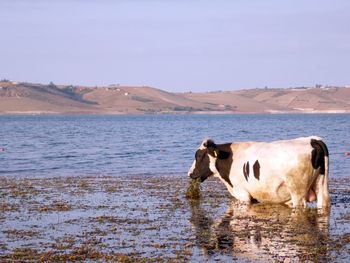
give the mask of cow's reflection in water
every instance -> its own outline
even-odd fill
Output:
[[[279,205],[261,205],[263,204],[243,205],[232,200],[225,214],[220,218],[211,218],[199,202],[191,203],[192,215],[190,220],[194,227],[196,238],[196,245],[200,247],[205,256],[224,254],[231,255],[235,258],[247,259],[257,261],[294,261],[310,259],[314,261],[324,261],[327,257],[327,251],[329,218],[329,214],[322,214],[318,213],[317,209],[293,210],[287,207]]]

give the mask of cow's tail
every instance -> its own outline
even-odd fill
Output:
[[[327,155],[324,156],[325,168],[324,179],[322,187],[323,189],[323,202],[322,206],[329,207],[330,207],[329,187],[329,156]]]
[[[316,193],[317,197],[317,208],[327,208],[330,206],[329,187],[329,154],[328,149],[325,143],[321,140],[312,139],[311,144],[313,148],[312,155],[312,162],[313,168],[319,170],[319,175],[317,179]]]
[[[323,189],[324,193],[325,191],[327,192],[323,194],[326,194],[328,199],[327,198],[328,205],[327,205],[328,207],[330,202],[329,193],[329,161],[329,157],[330,156],[326,155],[324,157],[324,174]]]

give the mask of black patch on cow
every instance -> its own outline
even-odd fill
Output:
[[[311,145],[313,148],[312,152],[311,153],[311,162],[314,169],[316,169],[320,168],[320,174],[325,174],[325,157],[328,157],[329,155],[328,149],[326,145],[323,141],[314,139],[311,139]]]
[[[258,180],[259,180],[260,176],[260,165],[258,160],[256,160],[253,166],[254,177]]]
[[[218,159],[222,160],[227,159],[230,157],[232,157],[232,152],[230,152],[232,151],[228,152],[221,150],[219,150],[218,153]]]
[[[221,177],[232,187],[233,187],[231,182],[229,178],[231,168],[233,160],[233,153],[231,147],[232,143],[228,143],[226,144],[216,145],[217,159],[216,164],[216,168],[218,171]]]
[[[248,181],[249,173],[249,161],[246,163],[244,163],[243,168],[243,173],[245,177],[246,181]]]
[[[246,180],[247,180],[246,167],[245,169],[246,164],[244,162],[243,167],[243,174]]]

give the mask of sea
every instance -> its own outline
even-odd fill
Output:
[[[255,262],[350,262],[350,208],[349,204],[350,158],[350,115],[323,114],[301,115],[286,114],[282,115],[194,115],[62,116],[0,116],[0,262],[72,261],[103,262]],[[313,135],[321,136],[328,146],[330,154],[330,182],[331,210],[317,210],[314,203],[304,209],[294,209],[278,204],[241,204],[232,198],[221,182],[215,178],[210,178],[200,185],[200,197],[196,199],[187,197],[190,182],[187,172],[193,161],[195,152],[204,138],[211,138],[217,143],[248,141],[269,141],[289,139]]]
[[[196,149],[205,138],[211,138],[217,143],[249,141],[269,141],[289,139],[314,135],[322,137],[328,146],[330,153],[330,178],[342,178],[350,175],[350,156],[345,156],[350,150],[350,115],[344,114],[318,114],[302,115],[298,114],[266,115],[161,115],[93,116],[89,115],[45,116],[0,116],[0,176],[61,176],[108,175],[117,176],[140,175],[170,175],[174,174],[186,176],[187,171],[193,160]]]

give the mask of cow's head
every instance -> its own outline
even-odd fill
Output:
[[[196,151],[195,155],[195,159],[191,167],[188,172],[188,176],[189,176],[193,179],[201,178],[201,182],[202,182],[208,178],[210,176],[216,173],[217,173],[216,167],[215,166],[216,160],[219,156],[219,150],[213,140],[207,139],[202,142],[202,143],[198,150]]]

